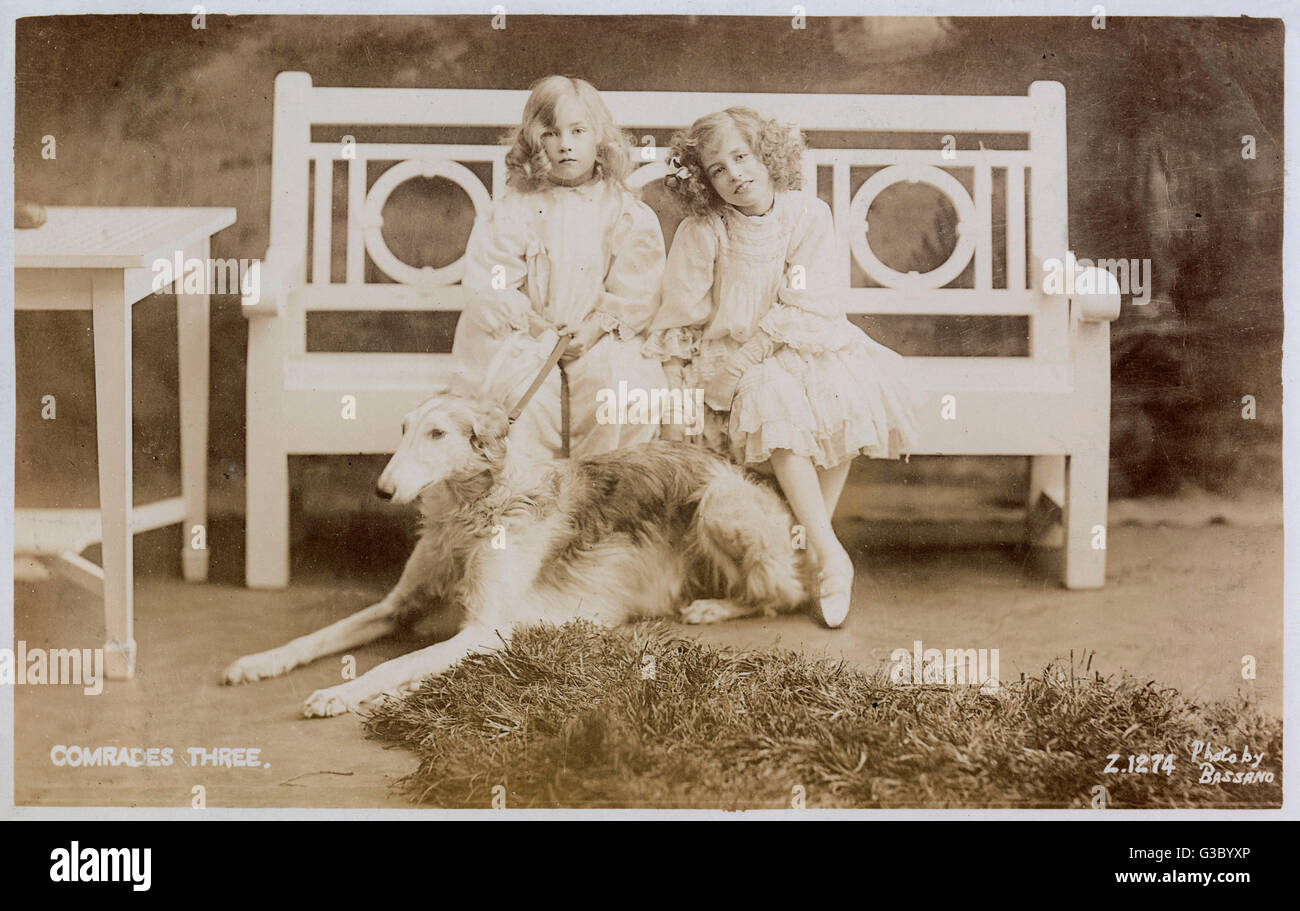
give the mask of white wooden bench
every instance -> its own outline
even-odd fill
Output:
[[[640,135],[683,127],[703,114],[741,103],[800,126],[812,136],[805,162],[805,188],[828,188],[839,237],[838,259],[851,313],[1010,316],[1027,317],[1027,357],[908,357],[910,375],[927,396],[922,415],[923,454],[1030,455],[1030,506],[1045,495],[1062,508],[1065,539],[1064,582],[1071,588],[1099,587],[1104,581],[1109,435],[1109,322],[1119,314],[1118,284],[1106,272],[1090,276],[1106,293],[1068,296],[1042,294],[1044,263],[1067,255],[1065,93],[1057,82],[1034,82],[1026,96],[937,96],[656,92],[602,92],[617,122]],[[318,352],[306,350],[306,314],[312,311],[459,310],[465,302],[459,261],[440,268],[414,269],[390,253],[380,229],[385,201],[396,186],[408,178],[440,176],[461,185],[480,216],[504,186],[503,145],[439,142],[340,141],[337,135],[313,138],[313,125],[343,133],[381,126],[500,129],[516,124],[527,96],[525,91],[314,87],[307,73],[286,72],[276,77],[270,238],[259,301],[244,300],[249,324],[247,407],[248,435],[247,583],[254,587],[285,587],[289,577],[289,454],[391,453],[398,442],[401,416],[421,399],[447,365],[446,355]],[[885,267],[866,242],[865,215],[874,196],[896,181],[928,182],[947,195],[961,220],[958,239],[949,260],[931,272],[903,274]],[[346,275],[332,276],[330,256],[307,253],[332,249],[333,212],[346,204]],[[1006,134],[1008,148],[955,149],[942,136]],[[928,148],[881,147],[883,134],[933,136]],[[641,186],[663,175],[661,159],[641,167],[633,181]],[[347,196],[333,192],[333,161],[345,159]],[[366,283],[366,257],[395,282]],[[397,162],[368,186],[367,161]],[[487,163],[492,177],[485,183],[466,164]],[[995,183],[1006,226],[995,232]],[[995,244],[1006,267],[993,269]]]

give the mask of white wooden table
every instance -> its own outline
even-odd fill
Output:
[[[105,672],[113,680],[133,676],[136,654],[133,626],[133,533],[183,522],[182,570],[185,580],[202,582],[207,576],[206,521],[206,468],[209,361],[209,294],[177,292],[182,495],[137,507],[133,501],[132,473],[131,306],[153,292],[156,260],[199,259],[208,263],[211,235],[235,222],[234,208],[119,208],[47,207],[47,222],[38,229],[15,230],[15,310],[92,310],[93,317],[100,509],[15,509],[15,551],[39,556],[61,575],[103,598],[106,618]],[[80,551],[96,541],[102,542],[103,569],[79,556]],[[202,526],[203,549],[194,548],[193,526]]]

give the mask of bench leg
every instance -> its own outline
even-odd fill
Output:
[[[209,565],[207,514],[207,460],[209,372],[209,298],[207,294],[178,294],[176,298],[178,334],[178,366],[179,380],[182,494],[185,505],[185,516],[182,526],[182,573],[185,580],[191,582],[206,582]],[[185,252],[185,259],[197,258],[206,263],[209,255],[209,241],[205,238],[202,243]]]
[[[286,588],[289,582],[289,483],[287,454],[264,448],[254,452],[261,439],[251,415],[248,424],[247,498],[246,517],[246,585],[250,588]]]
[[[1058,455],[1030,456],[1030,476],[1027,519],[1027,541],[1032,547],[1059,548],[1065,543],[1062,518],[1065,499],[1065,477],[1066,473],[1065,456]]]
[[[133,506],[132,469],[132,362],[131,309],[126,300],[124,278],[121,271],[97,270],[92,280],[92,298],[99,493],[102,533],[103,593],[106,626],[105,673],[109,679],[130,679],[134,672],[136,645],[133,635],[133,543],[131,521]]]
[[[281,396],[284,380],[281,318],[257,318],[249,321],[248,378],[246,405],[247,446],[246,451],[246,585],[251,588],[285,588],[289,582],[289,486],[288,459],[283,440],[282,424],[288,417],[282,413]]]
[[[1097,452],[1075,454],[1069,457],[1065,509],[1066,545],[1064,582],[1068,589],[1101,588],[1105,580],[1108,490],[1108,453],[1103,449]]]

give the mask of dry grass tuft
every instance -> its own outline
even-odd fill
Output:
[[[1105,785],[1109,808],[1276,807],[1281,803],[1282,721],[1264,715],[1249,701],[1198,707],[1172,689],[1129,677],[1085,676],[1067,661],[1047,666],[1039,676],[1003,685],[995,696],[972,689],[891,684],[884,671],[871,675],[789,651],[737,652],[717,649],[675,634],[671,625],[645,624],[608,632],[577,622],[518,629],[507,648],[467,659],[403,699],[387,702],[365,721],[369,736],[416,750],[419,768],[398,784],[415,802],[446,807],[489,807],[494,785],[504,785],[509,807],[675,807],[732,809],[789,807],[795,786],[802,786],[809,807],[1091,807],[1094,785]],[[1195,740],[1267,754],[1259,769],[1274,773],[1268,784],[1200,784],[1201,768],[1190,760]],[[1173,774],[1102,773],[1116,752],[1124,770],[1130,754],[1174,754]],[[1243,769],[1221,762],[1223,772]]]

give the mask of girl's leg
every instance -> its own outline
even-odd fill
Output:
[[[809,541],[821,564],[825,583],[823,590],[825,596],[819,599],[824,621],[830,627],[839,626],[847,614],[853,573],[852,560],[834,534],[827,509],[821,482],[811,460],[787,450],[778,450],[772,453],[771,462],[778,481],[798,520],[806,529]]]
[[[822,496],[827,516],[832,518],[846,482],[852,462],[851,458],[831,469],[819,469],[818,474]]]
[[[554,343],[554,334],[534,339],[521,332],[509,334],[500,344],[485,372],[483,383],[484,395],[510,409],[524,394],[545,362]],[[546,380],[526,406],[517,421],[511,426],[509,436],[513,452],[526,454],[529,458],[554,458],[560,455],[559,411],[560,393],[559,369],[553,368]]]
[[[511,451],[531,459],[543,459],[560,458],[562,450],[560,435],[560,379],[558,369],[553,369],[545,382],[538,390],[509,431]]]

